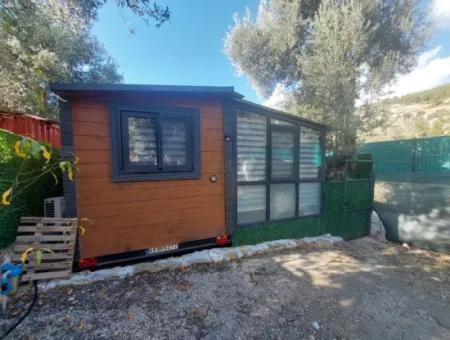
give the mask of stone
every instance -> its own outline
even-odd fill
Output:
[[[74,273],[70,278],[53,280],[39,284],[40,289],[45,290],[59,286],[76,285],[115,278],[122,278],[133,275],[134,273],[147,271],[150,272],[156,272],[164,270],[186,270],[195,264],[218,263],[232,261],[246,257],[264,253],[273,250],[289,249],[312,243],[319,245],[331,244],[344,241],[341,237],[337,237],[327,234],[322,236],[312,237],[308,237],[298,240],[289,239],[270,241],[254,245],[250,245],[238,247],[220,248],[198,251],[178,257],[172,257],[151,262],[140,263],[135,265],[99,270],[93,272],[88,270],[78,273]]]
[[[317,331],[321,330],[320,329],[320,326],[318,322],[317,321],[313,321],[312,324],[313,328]]]
[[[209,255],[212,261],[212,262],[216,263],[223,262],[224,260],[224,254],[223,249],[217,248],[215,249],[210,249],[209,251]]]

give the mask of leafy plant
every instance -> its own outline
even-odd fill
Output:
[[[55,185],[57,185],[59,181],[56,171],[60,169],[62,173],[67,173],[69,180],[73,181],[73,168],[75,167],[78,161],[77,157],[73,162],[66,160],[55,159],[51,163],[52,155],[47,146],[36,141],[25,137],[13,144],[16,156],[22,159],[22,162],[8,189],[3,192],[1,203],[5,206],[9,206],[13,198],[22,194],[27,188],[31,186],[42,177],[49,174],[55,179]],[[32,170],[33,173],[25,178],[23,170],[25,163],[32,158],[37,159],[43,158],[45,162],[41,169]]]
[[[31,247],[29,248],[21,254],[21,261],[24,265],[28,258],[34,250],[36,253],[36,265],[38,265],[38,266],[42,263],[43,253],[55,253],[50,249],[45,247],[36,249],[36,248]]]
[[[284,98],[281,106],[295,114],[324,123],[331,127],[333,133],[329,143],[335,153],[343,151],[349,158],[355,153],[356,134],[384,124],[385,113],[380,106],[373,106],[373,100],[382,94],[397,74],[409,71],[414,64],[418,53],[424,45],[429,29],[429,24],[426,17],[427,9],[420,0],[402,0],[396,1],[374,0],[369,1],[357,0],[279,0],[265,1],[261,0],[256,18],[249,12],[242,18],[237,17],[234,26],[230,28],[225,41],[225,51],[239,74],[247,76],[253,86],[263,97],[268,98],[277,90]]]
[[[90,0],[86,1],[72,0],[1,0],[0,8],[0,110],[16,112],[27,112],[57,119],[57,97],[50,92],[49,84],[53,82],[114,83],[121,82],[123,78],[118,71],[118,66],[102,45],[91,32],[92,23],[98,18],[98,11],[108,0]],[[150,0],[110,0],[120,8],[127,9],[148,23],[154,21],[158,27],[170,17],[170,10]]]
[[[5,130],[0,130],[0,249],[14,241],[18,224],[21,216],[42,216],[43,210],[43,198],[60,196],[62,192],[62,183],[61,178],[63,174],[61,167],[64,167],[64,172],[68,177],[70,168],[73,176],[76,171],[77,158],[70,161],[61,159],[59,151],[44,143],[40,143],[31,139],[20,136]]]

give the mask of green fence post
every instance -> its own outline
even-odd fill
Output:
[[[412,158],[411,171],[414,172],[416,171],[416,162],[417,158],[416,154],[417,150],[417,139],[415,138],[413,138],[412,154]]]

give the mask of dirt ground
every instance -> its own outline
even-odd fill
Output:
[[[10,335],[10,339],[96,339],[125,338],[146,339],[150,338],[167,339],[203,338],[212,339],[370,339],[450,339],[450,255],[415,249],[408,249],[396,244],[378,242],[369,237],[326,247],[309,246],[218,265],[200,265],[184,271],[140,274],[127,278],[94,283],[81,286],[57,288],[40,294],[39,301],[27,319]],[[18,311],[32,296],[28,293],[0,319],[0,335],[12,323]]]

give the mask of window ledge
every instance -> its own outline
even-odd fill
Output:
[[[171,180],[194,179],[200,179],[201,177],[200,171],[188,172],[178,172],[168,173],[170,172],[162,173],[156,173],[134,174],[127,174],[125,173],[117,175],[113,175],[112,180],[114,182],[121,182],[144,181],[148,181]]]

